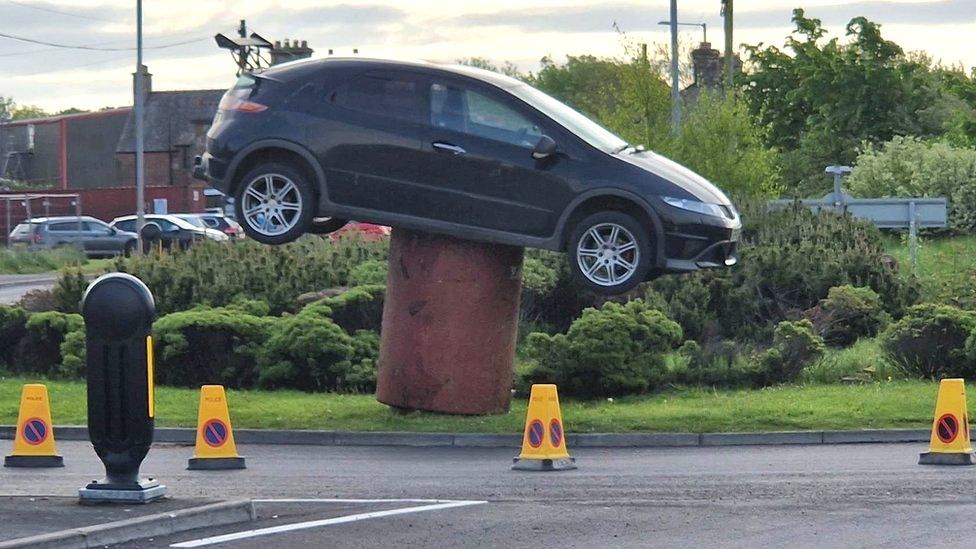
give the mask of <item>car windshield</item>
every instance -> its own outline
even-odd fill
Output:
[[[509,88],[509,92],[536,108],[593,146],[606,152],[616,152],[628,147],[627,142],[575,110],[556,99],[530,86],[523,84]]]
[[[178,218],[183,220],[198,228],[206,228],[207,226],[199,217],[195,216],[178,216]]]

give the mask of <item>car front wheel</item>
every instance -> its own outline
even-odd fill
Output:
[[[276,245],[293,241],[309,230],[311,226],[316,206],[315,195],[310,181],[299,171],[288,165],[277,163],[267,163],[256,166],[245,175],[238,188],[235,199],[236,216],[248,236],[261,243]]]
[[[611,295],[625,293],[644,281],[652,265],[650,234],[634,217],[622,212],[607,211],[590,215],[576,225],[569,242],[570,266],[575,279],[585,288],[596,293]]]

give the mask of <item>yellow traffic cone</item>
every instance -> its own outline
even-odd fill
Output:
[[[931,436],[929,452],[920,454],[919,464],[951,465],[972,465],[974,462],[969,430],[965,384],[963,379],[943,379],[940,383]]]
[[[575,459],[570,456],[567,449],[556,385],[550,384],[537,384],[532,386],[521,453],[514,460],[513,469],[518,470],[544,471],[576,469]]]
[[[224,388],[220,385],[203,385],[201,391],[194,456],[188,460],[188,470],[246,469],[245,458],[237,454]]]
[[[47,389],[44,384],[27,384],[23,387],[14,443],[13,454],[5,457],[4,467],[63,467],[63,457],[57,454],[56,450]]]

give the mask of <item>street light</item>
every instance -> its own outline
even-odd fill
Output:
[[[707,42],[707,23],[688,23],[678,22],[677,25],[680,26],[692,26],[701,27],[703,31],[703,42]],[[665,26],[670,26],[670,21],[661,21],[657,24]]]

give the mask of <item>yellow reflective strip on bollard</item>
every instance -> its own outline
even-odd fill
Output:
[[[148,414],[150,418],[154,418],[154,361],[153,344],[152,335],[146,337],[147,353],[147,376],[148,398]]]

